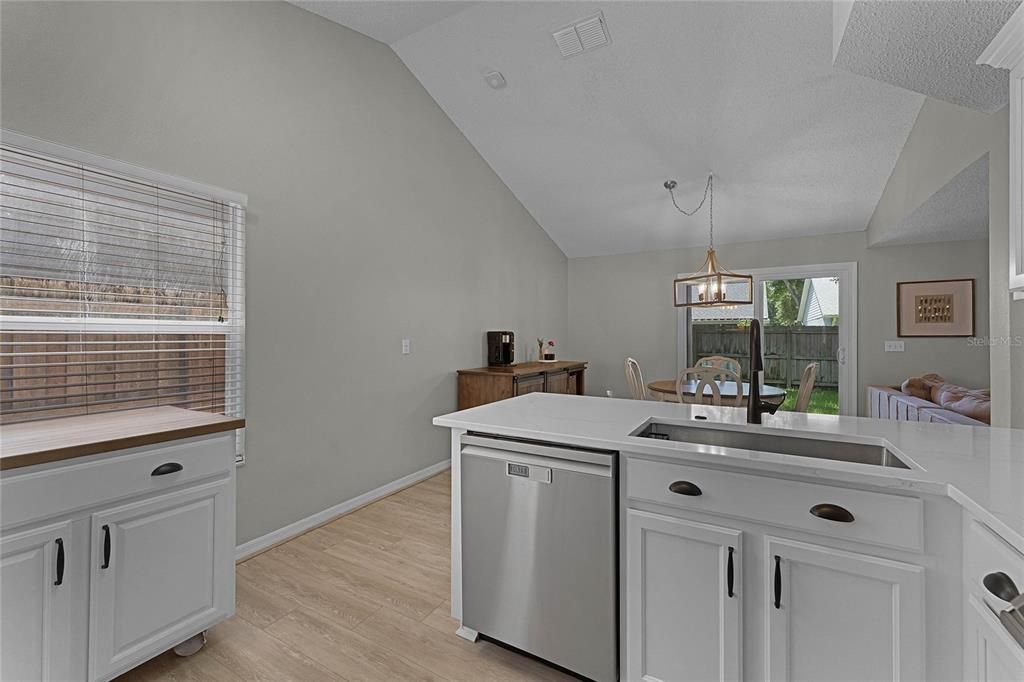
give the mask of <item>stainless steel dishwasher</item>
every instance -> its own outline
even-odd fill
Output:
[[[603,682],[617,680],[617,453],[477,434],[462,437],[461,454],[463,624],[480,633],[589,678]]]

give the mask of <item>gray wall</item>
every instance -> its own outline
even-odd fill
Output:
[[[895,287],[897,281],[966,277],[976,277],[977,328],[980,335],[988,328],[987,298],[988,248],[985,240],[867,249],[865,232],[724,245],[717,248],[722,264],[732,270],[849,261],[858,261],[858,356],[859,411],[864,411],[866,385],[898,383],[909,376],[931,371],[940,372],[952,381],[977,387],[989,385],[988,348],[971,346],[966,339],[905,339],[905,353],[885,353],[883,344],[886,339],[896,339]],[[673,377],[676,372],[677,315],[672,305],[672,278],[678,273],[696,271],[705,256],[703,248],[569,259],[569,341],[574,355],[592,362],[587,391],[600,395],[610,387],[618,396],[627,395],[622,361],[629,354],[640,361],[646,379]]]
[[[454,369],[483,362],[482,332],[490,328],[517,330],[522,350],[534,336],[566,337],[567,263],[562,254],[387,46],[287,4],[279,3],[2,3],[2,124],[6,128],[248,194],[248,462],[239,472],[238,539],[243,542],[447,458],[448,434],[430,425],[430,418],[455,408]],[[400,356],[400,339],[411,338],[413,354]]]
[[[979,327],[978,335],[990,341],[990,382],[993,398],[993,425],[1024,427],[1024,346],[1014,345],[1024,338],[1024,302],[1013,302],[1008,291],[1009,125],[1008,107],[991,115],[929,98],[924,103],[885,189],[868,227],[868,242],[873,244],[891,235],[902,218],[920,205],[964,168],[985,153],[989,153],[989,325],[987,329]]]
[[[868,226],[868,244],[873,245],[894,235],[902,220],[948,183],[963,169],[992,149],[996,143],[1000,119],[1005,113],[988,114],[931,98],[926,98],[876,207]],[[999,177],[993,177],[990,166],[990,183],[998,181]]]

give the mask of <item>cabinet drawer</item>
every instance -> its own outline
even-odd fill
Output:
[[[983,524],[974,520],[967,521],[964,549],[964,580],[970,592],[981,595],[989,606],[997,611],[1005,609],[1009,606],[990,594],[983,584],[984,577],[989,573],[1002,572],[1006,574],[1019,586],[1024,585],[1024,557],[1006,543]]]
[[[695,467],[629,458],[627,464],[627,494],[629,498],[681,508],[745,519],[855,541],[920,552],[923,547],[923,512],[921,499]],[[811,508],[820,504],[838,505],[853,514],[853,522],[842,522],[820,518],[811,513]]]
[[[39,470],[7,475],[0,479],[0,512],[4,529],[39,519],[72,513],[78,510],[137,495],[156,492],[186,483],[230,471],[234,464],[234,433],[229,433],[121,451],[82,459]],[[166,464],[169,472],[161,474],[158,468]]]

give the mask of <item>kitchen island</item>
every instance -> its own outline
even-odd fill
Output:
[[[1024,431],[789,413],[766,417],[763,426],[748,425],[740,409],[575,396],[533,394],[436,418],[434,424],[451,429],[453,474],[452,613],[458,621],[463,615],[461,460],[466,434],[618,452],[619,666],[621,679],[923,679],[1024,679],[1024,647],[1012,638],[996,613],[1007,607],[982,587],[983,576],[1002,571],[1024,586]],[[831,459],[829,453],[875,449],[893,459],[888,465]],[[821,454],[782,454],[796,445],[822,450]],[[752,436],[757,446],[735,447],[735,443]],[[669,440],[651,435],[658,430],[675,434]],[[476,634],[463,623],[463,636]]]

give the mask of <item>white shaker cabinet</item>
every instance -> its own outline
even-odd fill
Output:
[[[965,597],[963,608],[965,619],[964,642],[964,679],[982,682],[1024,681],[1024,643],[1017,643],[997,614],[1011,606],[985,585],[985,577],[1003,574],[1018,587],[1024,584],[1024,556],[1008,544],[987,526],[965,513],[964,518],[964,536],[963,577]]]
[[[37,451],[21,448],[35,461],[20,467],[6,464],[21,455],[16,436],[32,424],[5,427],[4,466],[0,472],[0,581],[2,585],[0,671],[1,680],[83,680],[105,682],[213,626],[234,613],[235,491],[235,430],[245,421],[218,415],[161,407],[122,414],[75,417],[45,423],[24,443],[52,442],[56,436],[98,433],[113,445],[149,441],[144,445],[97,451],[98,445],[86,442],[85,454],[70,457],[59,442]],[[52,451],[61,456],[46,461]]]
[[[626,665],[629,680],[660,680],[672,682],[683,678],[698,680],[739,680],[742,656],[740,600],[742,533],[733,529],[629,509],[627,513],[628,532],[626,598],[626,631],[629,642],[626,648]]]
[[[1020,682],[1024,677],[1024,649],[1010,636],[997,618],[983,603],[971,596],[968,600],[965,616],[965,679],[974,680],[978,682]]]
[[[101,679],[122,670],[128,663],[168,649],[194,634],[218,614],[231,612],[234,592],[233,544],[218,536],[233,522],[233,497],[230,482],[225,480],[189,488],[92,514],[91,591],[89,659],[91,679]]]
[[[731,471],[626,457],[624,489],[626,494],[623,589],[625,593],[624,660],[620,676],[625,680],[686,681],[764,679],[774,682],[836,680],[893,682],[925,679],[925,568],[912,561],[922,557],[922,511],[921,499]],[[911,562],[895,560],[892,555],[907,557]]]
[[[922,653],[924,642],[924,569],[919,566],[803,542],[765,536],[765,555],[768,565],[764,571],[769,602],[766,606],[766,657],[770,680],[781,682],[792,680],[819,680],[825,670],[830,680],[919,680],[924,678]]]
[[[0,680],[58,680],[71,679],[69,648],[71,599],[83,599],[85,583],[70,570],[68,554],[72,548],[72,525],[69,520],[6,536],[0,542],[0,604],[2,608],[2,640],[3,654],[0,658]]]

